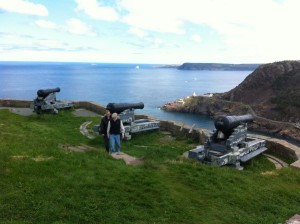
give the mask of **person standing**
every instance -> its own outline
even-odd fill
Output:
[[[99,131],[101,135],[104,140],[105,148],[107,153],[109,153],[110,144],[109,143],[109,138],[107,134],[107,130],[108,124],[111,119],[111,114],[109,110],[106,110],[105,115],[101,120],[100,126],[100,130]]]
[[[110,147],[110,153],[115,153],[115,152],[119,153],[120,151],[121,146],[120,143],[120,132],[122,135],[122,139],[124,139],[125,130],[122,121],[118,118],[117,113],[115,113],[112,114],[112,119],[108,122],[107,133],[108,139],[109,137]],[[116,144],[116,148],[115,150],[115,146]]]

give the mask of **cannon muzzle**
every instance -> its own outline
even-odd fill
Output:
[[[221,116],[216,119],[214,123],[216,129],[221,131],[224,132],[235,128],[239,125],[243,123],[253,122],[254,118],[251,114],[246,114],[248,115],[234,116]]]
[[[41,89],[37,91],[37,93],[38,97],[42,97],[44,98],[48,96],[49,94],[57,92],[60,92],[60,88],[58,86],[57,88],[49,89]]]
[[[111,113],[120,113],[124,111],[124,110],[131,109],[129,110],[136,109],[143,109],[144,107],[144,103],[142,102],[138,102],[140,103],[108,103],[106,107],[107,110],[110,110]]]

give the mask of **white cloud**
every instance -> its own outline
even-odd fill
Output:
[[[117,13],[113,8],[108,6],[104,6],[98,3],[101,1],[93,0],[75,0],[77,4],[76,12],[80,12],[82,11],[89,16],[94,19],[99,20],[111,21],[115,21],[119,19],[119,17]]]
[[[281,58],[289,58],[293,55],[295,59],[299,59],[300,45],[298,44],[300,37],[300,32],[298,29],[300,18],[300,13],[298,13],[300,6],[300,0],[285,0],[281,1],[267,0],[246,0],[242,1],[238,0],[175,0],[121,0],[120,4],[126,12],[122,21],[130,25],[141,29],[146,32],[151,31],[163,33],[182,34],[191,32],[190,25],[193,25],[193,29],[202,29],[206,31],[210,30],[218,45],[224,49],[225,57],[229,56],[233,58],[235,54],[236,61],[242,59],[237,55],[243,55],[245,60],[250,57],[265,58],[268,60],[271,56]],[[206,38],[203,34],[202,36],[193,36],[192,39],[197,42]],[[216,50],[214,54],[220,54]]]
[[[137,36],[141,38],[142,38],[148,35],[148,33],[141,29],[136,27],[131,27],[128,32]]]
[[[42,16],[46,16],[48,15],[48,11],[46,7],[44,5],[38,4],[33,3],[28,1],[22,0],[0,0],[0,9],[4,10],[5,11],[23,14],[33,15]]]
[[[62,49],[66,50],[70,47],[68,46],[64,43],[60,41],[56,40],[46,39],[40,39],[42,40],[37,40],[36,44],[36,47],[40,48],[39,49],[39,50],[44,49],[44,50],[53,49]]]
[[[36,23],[35,24],[40,27],[42,28],[51,29],[56,29],[58,26],[54,23],[50,21],[44,20],[38,20],[34,22]]]
[[[180,16],[180,6],[178,7],[177,1],[166,0],[162,1],[158,0],[146,0],[142,1],[130,0],[123,0],[119,5],[128,13],[124,16],[122,21],[126,23],[131,26],[146,30],[158,32],[166,32],[179,34],[183,34],[185,32],[182,28],[183,23],[178,16]]]
[[[46,20],[39,20],[35,21],[35,24],[39,27],[47,29],[53,29],[61,31],[66,31],[73,34],[80,35],[95,36],[97,35],[93,29],[92,27],[78,19],[73,18],[66,20],[66,25],[65,27],[60,25],[58,25],[50,21]]]
[[[67,27],[67,31],[74,34],[79,35],[85,35],[92,36],[96,36],[96,34],[90,26],[89,26],[85,23],[79,20],[79,19],[72,18],[66,21]]]
[[[193,35],[192,35],[190,39],[195,42],[198,43],[200,43],[202,40],[200,36],[201,35],[195,34]]]

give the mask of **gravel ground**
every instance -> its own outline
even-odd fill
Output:
[[[35,114],[31,108],[23,108],[5,107],[0,107],[0,109],[8,109],[10,112],[18,114],[24,116],[29,116]],[[94,112],[84,109],[75,109],[74,113],[73,111],[74,116],[85,117],[99,117],[100,115]]]
[[[34,114],[33,109],[29,108],[21,108],[5,107],[0,107],[0,109],[8,109],[10,112],[18,114],[24,116],[29,116],[33,114]]]
[[[99,117],[100,115],[94,112],[84,109],[74,109],[76,110],[72,113],[76,116],[83,117]]]

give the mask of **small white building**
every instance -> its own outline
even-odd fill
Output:
[[[183,99],[179,99],[178,101],[177,99],[177,103],[184,104],[184,100]]]
[[[211,93],[206,93],[202,95],[205,97],[212,97],[214,95]]]

